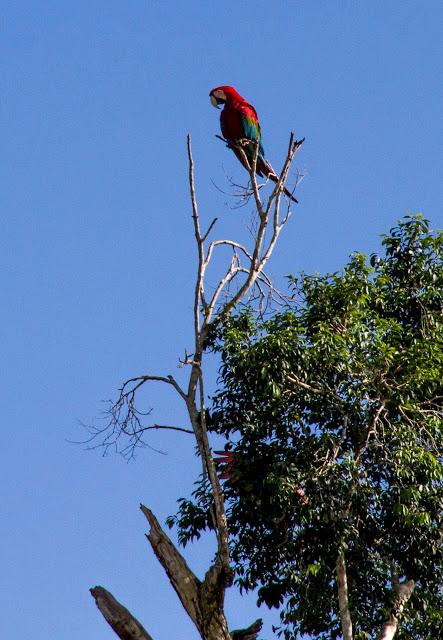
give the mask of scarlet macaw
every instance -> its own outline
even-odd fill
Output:
[[[248,170],[247,164],[244,157],[239,148],[241,146],[248,163],[252,167],[255,150],[253,145],[239,145],[241,141],[246,139],[257,142],[259,146],[256,169],[257,175],[266,177],[275,182],[279,181],[276,173],[269,162],[264,158],[264,150],[261,140],[261,128],[255,108],[250,104],[231,86],[224,85],[212,89],[209,95],[211,103],[216,108],[223,104],[224,106],[220,116],[220,122],[222,134],[243,166]],[[285,187],[284,192],[293,202],[298,202]]]

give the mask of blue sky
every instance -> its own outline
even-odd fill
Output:
[[[1,597],[0,636],[9,638],[105,640],[115,637],[99,614],[87,589],[97,583],[106,586],[142,621],[155,640],[197,637],[145,540],[146,525],[137,505],[144,500],[162,520],[175,510],[175,498],[189,493],[198,466],[189,437],[171,433],[153,434],[151,444],[168,455],[144,449],[133,464],[113,455],[103,458],[67,441],[84,437],[78,421],[93,422],[124,379],[138,373],[177,374],[177,359],[191,343],[191,301],[195,260],[187,185],[185,135],[192,132],[202,219],[219,218],[217,236],[243,237],[252,210],[232,210],[232,201],[212,185],[228,190],[225,173],[244,180],[243,170],[216,137],[219,114],[209,105],[208,90],[220,84],[232,84],[258,109],[268,158],[277,167],[281,166],[290,130],[307,139],[294,164],[307,175],[298,192],[299,204],[269,268],[277,281],[289,272],[338,270],[354,249],[369,253],[379,247],[379,236],[405,214],[421,212],[437,227],[443,223],[442,204],[443,5],[438,0],[243,2],[76,1],[4,1],[1,50],[3,187],[0,279],[3,300],[1,355],[2,438]],[[184,423],[184,412],[169,390],[156,386],[147,400],[157,421]],[[257,617],[253,598],[240,599],[232,589],[227,599],[230,626],[244,626]],[[211,539],[186,551],[191,567],[201,573],[214,548]],[[266,622],[263,636],[270,639],[273,615],[261,610]]]

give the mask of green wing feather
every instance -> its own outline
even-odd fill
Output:
[[[242,106],[241,110],[242,122],[244,133],[246,138],[254,141],[259,142],[259,155],[264,158],[264,149],[261,143],[261,131],[260,126],[257,115],[254,108],[249,105],[247,106]]]

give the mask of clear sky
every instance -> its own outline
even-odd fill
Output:
[[[190,437],[171,433],[153,434],[151,444],[168,455],[145,449],[130,465],[114,454],[104,458],[67,441],[84,437],[78,421],[94,421],[124,378],[143,373],[178,374],[177,359],[191,343],[191,300],[195,262],[187,184],[185,133],[192,132],[202,219],[220,218],[216,235],[239,237],[250,220],[250,208],[231,210],[232,201],[212,185],[228,190],[226,173],[244,181],[243,169],[214,136],[218,131],[218,114],[208,102],[211,87],[232,83],[258,109],[268,158],[278,168],[282,163],[290,130],[307,139],[294,164],[307,175],[298,192],[299,203],[269,269],[277,279],[290,272],[338,270],[354,249],[369,253],[379,247],[379,236],[405,214],[421,212],[442,227],[443,5],[440,0],[302,0],[241,2],[116,0],[4,1],[1,44],[2,134],[1,330],[1,395],[3,424],[1,477],[0,560],[0,637],[11,639],[107,640],[114,637],[93,603],[87,588],[100,583],[109,589],[141,620],[155,640],[198,638],[143,536],[147,528],[137,504],[143,500],[162,520],[175,511],[175,498],[189,493],[198,466]],[[241,600],[232,589],[227,600],[231,628],[247,625],[259,615],[266,617],[263,637],[270,639],[272,615],[255,609],[253,597]],[[155,387],[149,400],[154,420],[184,424],[184,412],[169,390]],[[191,567],[201,573],[214,548],[211,539],[186,551]]]

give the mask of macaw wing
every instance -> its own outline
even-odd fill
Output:
[[[246,104],[242,104],[239,110],[241,114],[241,119],[245,137],[251,140],[255,141],[259,141],[261,137],[261,133],[260,126],[258,119],[257,114],[254,108],[250,105]]]
[[[244,137],[248,139],[259,143],[259,153],[262,158],[264,155],[264,149],[261,143],[261,130],[257,114],[253,106],[245,103],[240,106],[241,120],[244,133]]]

